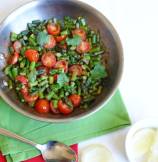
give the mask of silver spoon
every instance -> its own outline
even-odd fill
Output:
[[[37,144],[31,141],[16,134],[2,128],[0,128],[0,134],[6,136],[19,140],[23,142],[31,145],[35,147],[39,150],[41,151],[43,157],[46,162],[75,162],[77,158],[76,153],[68,146],[64,144],[57,141],[49,141],[48,143],[41,145],[42,144]]]

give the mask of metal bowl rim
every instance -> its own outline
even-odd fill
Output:
[[[86,7],[90,10],[92,10],[101,18],[104,23],[105,21],[108,25],[111,33],[115,39],[119,51],[121,63],[119,66],[120,66],[119,76],[116,78],[116,82],[114,86],[111,90],[107,96],[106,100],[101,102],[94,108],[86,112],[73,117],[65,118],[62,119],[62,118],[57,119],[45,118],[37,116],[34,115],[28,112],[24,111],[20,108],[14,103],[9,100],[4,94],[2,90],[0,88],[0,96],[15,110],[23,115],[33,119],[45,122],[62,123],[69,122],[82,119],[88,117],[98,111],[103,107],[106,105],[106,104],[112,97],[115,92],[116,91],[121,79],[123,73],[124,61],[123,54],[123,50],[120,38],[117,32],[113,26],[107,18],[99,11],[93,7],[86,3],[82,2],[78,0],[67,0],[70,2],[75,3],[80,5],[84,5],[84,7]],[[31,1],[26,3],[16,8],[11,12],[1,21],[0,26],[0,32],[2,29],[1,27],[5,26],[9,18],[15,14],[17,14],[20,10],[25,9],[30,6],[32,7],[32,5],[37,5],[43,1],[41,0],[33,0]],[[64,1],[66,0],[62,0],[60,1]]]

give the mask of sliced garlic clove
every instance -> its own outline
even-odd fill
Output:
[[[157,132],[153,129],[147,128],[145,129],[143,129],[137,132],[136,133],[133,138],[131,152],[132,150],[132,155],[134,158],[135,159],[140,157],[144,157],[142,156],[145,155],[149,150],[150,152],[150,149],[153,144],[156,133]]]
[[[85,148],[81,151],[81,162],[114,162],[114,160],[111,153],[104,145],[98,144],[95,144],[91,145]]]
[[[149,157],[148,162],[158,162],[158,154],[153,154]]]
[[[158,131],[157,129],[156,134],[153,146],[152,147],[152,151],[154,155],[158,155]],[[157,161],[158,161],[158,160],[157,159]]]

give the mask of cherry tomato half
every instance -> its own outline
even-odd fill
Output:
[[[90,51],[91,47],[89,42],[87,41],[82,41],[77,47],[76,49],[78,53],[85,53]]]
[[[15,54],[10,55],[8,60],[8,64],[12,64],[12,65],[17,63],[19,58],[19,53],[15,52],[13,53]]]
[[[40,99],[36,101],[35,106],[35,110],[40,113],[48,113],[50,109],[49,101],[45,99]]]
[[[81,37],[82,40],[86,40],[86,33],[84,29],[79,28],[72,31],[73,36],[74,35],[77,35]]]
[[[38,95],[31,95],[27,93],[24,93],[23,96],[25,101],[29,103],[36,101],[38,99]]]
[[[83,70],[81,66],[82,65],[75,64],[69,67],[69,72],[73,74],[76,74],[77,76],[81,76],[83,72]]]
[[[63,101],[61,100],[58,101],[58,106],[59,110],[61,113],[66,115],[71,113],[71,112],[74,110],[67,105],[68,104],[63,103]]]
[[[73,94],[68,97],[69,99],[72,103],[74,107],[78,107],[80,105],[81,101],[81,96],[77,94]]]
[[[27,59],[31,62],[37,62],[39,58],[39,54],[37,50],[31,49],[29,49],[25,51],[25,55]]]
[[[54,37],[52,36],[50,36],[49,39],[48,43],[47,43],[43,46],[48,49],[51,48],[52,48],[56,46],[56,41]]]
[[[68,72],[68,62],[65,60],[59,60],[61,61],[57,61],[54,68],[57,69],[64,69],[64,72]]]
[[[58,108],[54,108],[53,101],[50,101],[50,110],[55,114],[59,114],[60,113]]]
[[[18,75],[16,78],[17,81],[21,82],[21,83],[26,85],[27,83],[28,85],[28,80],[26,76],[22,75]]]
[[[42,64],[47,67],[50,68],[54,67],[54,66],[56,63],[56,59],[55,55],[51,52],[50,51],[48,52],[43,54],[41,60],[42,60]]]
[[[49,23],[47,26],[47,30],[49,34],[54,35],[56,35],[60,33],[60,25],[58,24],[53,23]]]
[[[57,36],[56,39],[57,42],[60,42],[66,39],[67,35],[60,35],[62,36]]]
[[[16,41],[13,43],[13,47],[15,51],[15,52],[19,53],[22,47],[22,45],[20,41]]]

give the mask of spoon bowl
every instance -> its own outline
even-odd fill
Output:
[[[77,158],[75,151],[74,151],[68,146],[60,142],[56,141],[50,141],[45,144],[41,145],[41,144],[34,143],[34,142],[29,140],[14,133],[2,128],[0,128],[0,134],[2,135],[16,139],[33,146],[37,148],[37,149],[41,151],[43,157],[46,162],[75,162]]]

